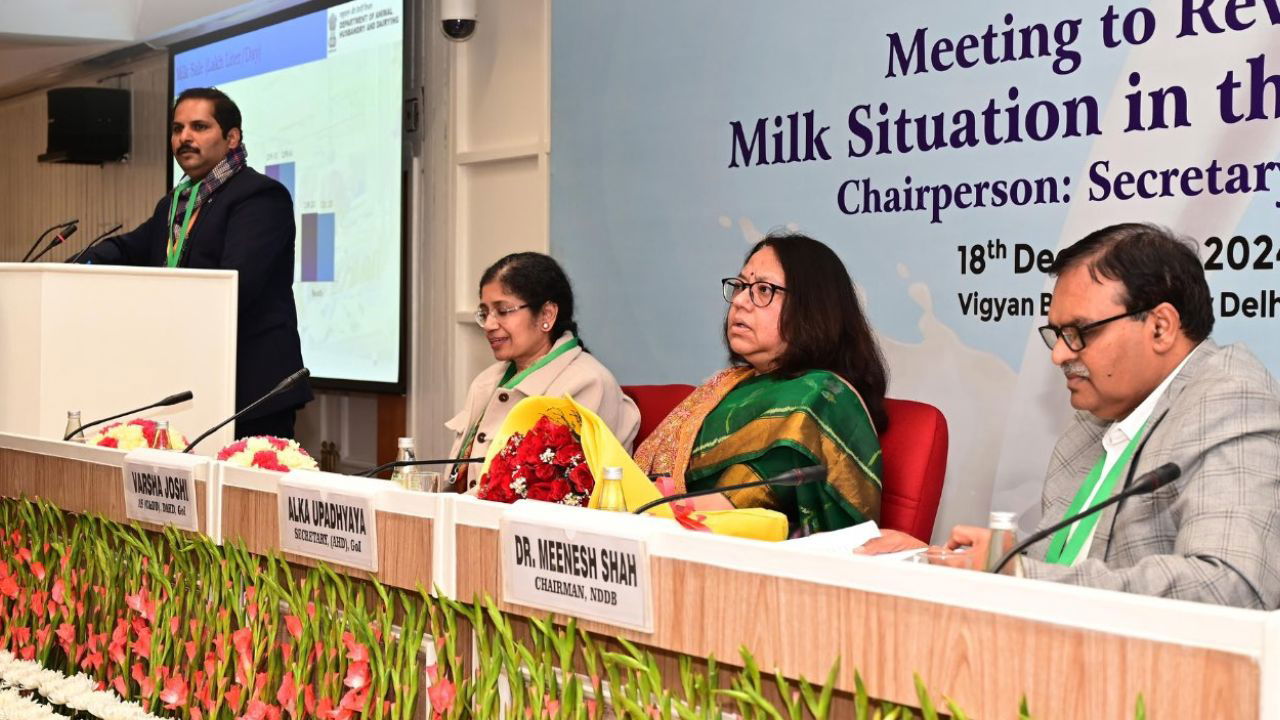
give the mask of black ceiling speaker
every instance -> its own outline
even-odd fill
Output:
[[[130,151],[131,121],[130,90],[123,89],[90,87],[64,87],[47,90],[48,114],[48,150],[37,159],[41,162],[85,164],[100,164],[124,160]]]

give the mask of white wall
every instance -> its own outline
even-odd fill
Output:
[[[416,177],[419,184],[419,212],[415,219],[416,280],[413,313],[415,360],[411,376],[409,418],[420,456],[442,457],[452,442],[442,424],[460,407],[471,379],[494,359],[473,319],[479,276],[487,266],[509,252],[549,250],[549,111],[550,0],[480,0],[476,35],[464,42],[449,42],[440,31],[438,6],[424,24],[427,113],[423,160]]]

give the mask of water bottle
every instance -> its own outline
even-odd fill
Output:
[[[416,459],[414,451],[414,441],[412,437],[399,437],[397,444],[398,447],[396,461],[411,461]],[[408,466],[400,466],[394,468],[390,479],[394,483],[406,488]]]
[[[628,512],[621,483],[623,475],[622,468],[617,466],[605,466],[603,470],[603,476],[599,503],[597,509],[601,510],[619,512]]]
[[[68,411],[67,416],[67,422],[64,431],[64,436],[68,441],[80,443],[87,443],[86,437],[81,429],[82,424],[80,411]]]
[[[989,517],[989,529],[991,533],[986,566],[988,572],[995,572],[996,566],[1008,551],[1014,546],[1016,539],[1015,533],[1016,529],[1014,522],[1017,513],[1009,512],[990,512]]]
[[[157,420],[155,429],[152,440],[149,447],[156,449],[167,450],[171,449],[169,426],[168,420]]]

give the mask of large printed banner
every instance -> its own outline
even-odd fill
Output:
[[[1040,487],[1052,443],[1071,413],[1062,377],[1037,335],[1053,284],[1042,270],[1054,252],[1095,229],[1120,221],[1155,221],[1198,240],[1216,302],[1218,343],[1245,341],[1274,370],[1280,370],[1280,342],[1275,337],[1280,271],[1280,161],[1280,1],[1164,0],[1148,3],[936,1],[873,2],[657,1],[624,4],[559,0],[553,5],[551,243],[575,282],[585,341],[624,383],[699,382],[725,363],[719,279],[737,273],[748,245],[773,228],[799,229],[833,246],[850,270],[884,346],[891,374],[890,395],[932,402],[946,413],[953,438],[937,534],[958,522],[985,523],[987,509],[1022,511],[1024,528],[1037,518]]]

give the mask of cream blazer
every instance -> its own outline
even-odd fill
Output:
[[[525,378],[514,389],[497,388],[508,366],[506,361],[497,362],[480,373],[472,382],[461,411],[444,424],[454,435],[450,457],[457,457],[469,428],[479,418],[479,425],[471,453],[475,457],[485,456],[508,411],[523,398],[531,396],[562,396],[568,393],[575,401],[594,412],[606,423],[629,453],[639,427],[640,413],[633,400],[623,392],[611,372],[592,355],[577,347],[564,353]],[[479,479],[478,467],[467,473],[469,491],[473,493]],[[572,339],[572,334],[566,332],[555,342],[556,347]]]

